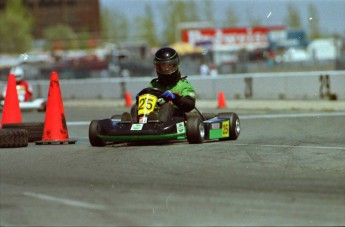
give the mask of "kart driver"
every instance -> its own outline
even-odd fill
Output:
[[[14,74],[16,79],[16,85],[18,96],[18,100],[21,102],[23,102],[31,100],[33,94],[31,85],[26,81],[24,79],[24,71],[21,67],[17,66],[12,68],[11,67],[10,74]],[[2,94],[4,99],[5,99],[7,87],[7,85],[6,85],[3,90],[3,92]]]
[[[164,123],[174,115],[180,116],[187,112],[193,110],[195,106],[195,99],[196,95],[195,91],[193,87],[188,81],[186,76],[182,77],[179,68],[180,59],[178,53],[173,49],[169,47],[163,47],[156,52],[153,61],[156,73],[157,73],[157,78],[153,79],[148,87],[157,88],[165,92],[159,97],[164,99],[165,103],[161,105],[159,110],[158,117],[154,112],[154,116],[148,116],[149,120],[157,120],[157,118]],[[136,102],[131,109],[131,116],[127,113],[123,113],[124,120],[129,120],[128,117],[132,117],[135,122],[137,118],[138,107]],[[149,119],[153,117],[155,119]],[[138,102],[138,96],[137,99]]]

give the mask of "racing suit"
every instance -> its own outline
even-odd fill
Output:
[[[188,77],[182,77],[175,85],[167,86],[160,84],[157,78],[152,80],[149,86],[153,88],[157,88],[163,91],[167,91],[168,90],[172,92],[175,96],[174,101],[167,102],[161,105],[159,113],[159,118],[162,122],[166,121],[174,115],[180,116],[187,112],[193,110],[195,106],[195,101],[196,95],[195,91],[193,87],[186,78]],[[132,105],[131,114],[134,120],[137,118],[137,104]]]
[[[26,81],[24,80],[20,81],[17,81],[16,83],[16,87],[18,96],[18,100],[21,102],[23,102],[31,100],[32,98],[33,93],[31,85]],[[3,90],[3,95],[2,93],[4,100],[5,98],[7,89],[7,85],[6,85]]]

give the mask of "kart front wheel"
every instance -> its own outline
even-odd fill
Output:
[[[192,144],[196,144],[201,143],[204,141],[205,135],[205,130],[203,122],[202,122],[198,116],[192,116],[187,119],[187,124],[186,133],[188,142]]]
[[[100,126],[97,120],[92,120],[89,127],[89,139],[90,143],[92,146],[101,147],[106,145],[105,141],[103,140],[99,137],[98,136],[100,133]]]
[[[220,140],[237,140],[238,136],[239,137],[241,129],[240,124],[240,120],[237,114],[232,112],[222,112],[224,113],[219,113],[218,116],[220,118],[229,118],[230,120],[230,135],[228,138],[222,139]]]

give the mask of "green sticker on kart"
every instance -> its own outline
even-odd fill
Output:
[[[132,124],[131,129],[129,130],[134,130],[139,131],[137,130],[142,130],[143,126],[143,124]]]
[[[230,122],[231,121],[227,120],[220,123],[215,124],[215,123],[211,125],[211,128],[209,134],[209,139],[213,139],[228,138],[230,135]]]
[[[186,133],[185,132],[185,127],[184,122],[180,122],[176,124],[177,133],[180,134]]]

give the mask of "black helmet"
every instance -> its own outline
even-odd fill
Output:
[[[158,76],[158,81],[162,84],[167,86],[176,84],[180,79],[181,77],[178,66],[179,66],[180,59],[178,54],[173,48],[167,47],[165,47],[160,49],[155,53],[155,57],[153,62],[155,67],[156,72]]]

